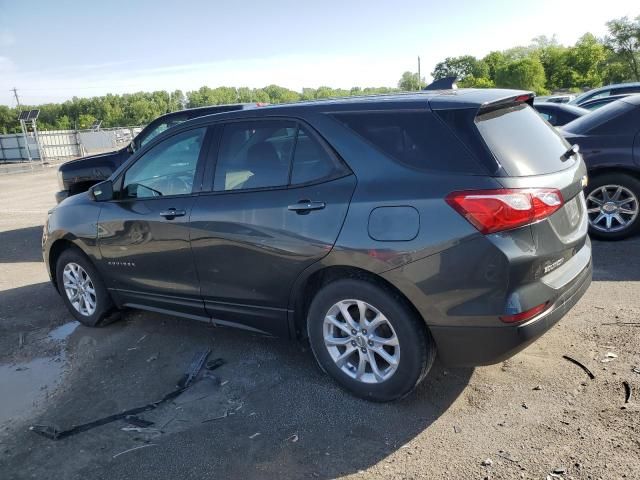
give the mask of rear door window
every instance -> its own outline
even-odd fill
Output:
[[[532,107],[526,104],[518,104],[513,106],[482,113],[476,117],[475,123],[482,137],[493,154],[509,176],[524,176],[546,174],[567,168],[572,165],[572,160],[563,160],[562,156],[570,146],[555,129],[543,121]]]
[[[318,140],[308,133],[304,127],[299,127],[295,148],[291,178],[291,184],[302,184],[338,176],[342,174],[346,173],[346,169],[339,160],[332,155],[322,146]]]
[[[297,123],[290,121],[268,120],[270,121],[247,121],[228,124],[224,126],[215,172],[214,183],[214,191],[222,191],[279,187],[286,186],[288,183],[292,152],[297,131]]]
[[[335,118],[393,160],[415,169],[472,174],[481,174],[486,173],[472,155],[444,124],[430,112],[422,111],[400,111],[380,112],[365,111],[361,112],[334,113]]]

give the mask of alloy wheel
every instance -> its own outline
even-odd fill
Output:
[[[78,311],[81,315],[89,317],[96,311],[97,300],[95,287],[88,273],[77,263],[71,262],[65,265],[63,272],[63,283],[66,295],[69,301],[76,311]]]
[[[587,206],[587,212],[591,227],[598,231],[609,233],[623,230],[629,227],[637,218],[639,211],[639,204],[638,199],[631,190],[623,186],[610,184],[599,187],[590,192],[586,200]]]
[[[324,318],[323,333],[325,346],[335,364],[348,376],[364,383],[381,383],[389,379],[397,370],[400,359],[400,346],[398,338],[391,324],[384,314],[367,302],[354,299],[346,299],[338,302],[331,307]]]

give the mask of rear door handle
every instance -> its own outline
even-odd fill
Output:
[[[288,211],[293,211],[299,214],[305,214],[311,211],[324,209],[326,205],[325,202],[313,201],[305,200],[301,200],[300,202],[288,206]]]
[[[185,216],[187,211],[183,210],[177,210],[174,208],[170,208],[170,209],[163,211],[160,212],[160,216],[161,216],[169,220],[174,219],[172,218],[178,217]]]

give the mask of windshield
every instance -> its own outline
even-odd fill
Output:
[[[187,115],[181,115],[179,116],[172,116],[157,123],[153,122],[138,135],[131,144],[134,151],[145,146],[147,144],[154,138],[166,130],[189,119]]]

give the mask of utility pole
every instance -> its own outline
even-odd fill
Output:
[[[20,123],[23,135],[25,146],[26,151],[29,163],[32,159],[30,151],[26,125],[24,120],[20,119]],[[14,94],[19,112],[22,113],[20,102],[16,86],[11,90]],[[30,163],[31,169],[34,166]],[[21,152],[21,159],[23,158]]]
[[[21,107],[17,91],[16,87],[14,87],[11,91],[13,92],[16,100],[18,109],[21,110]]]
[[[421,84],[421,69],[420,60],[420,56],[417,57],[418,63],[418,90],[420,90]]]

